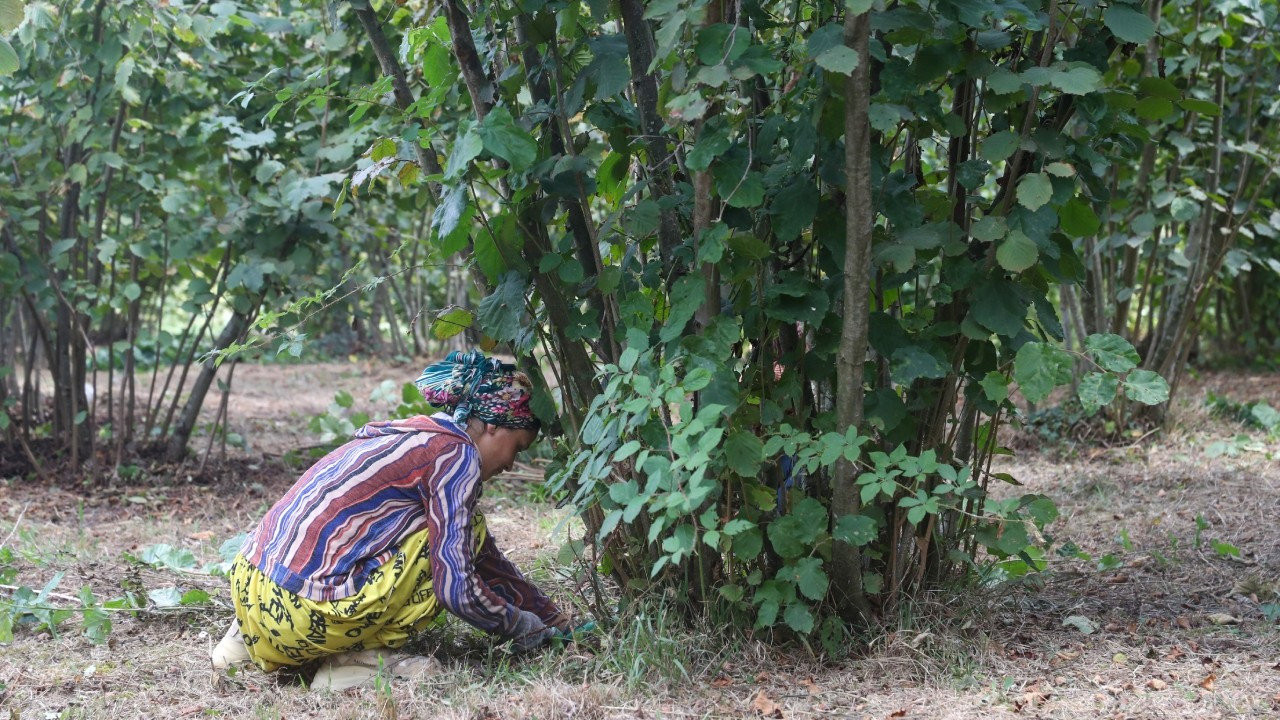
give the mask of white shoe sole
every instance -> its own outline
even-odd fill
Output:
[[[227,632],[211,653],[210,657],[213,668],[217,670],[224,670],[233,665],[247,662],[251,659],[243,641],[243,637],[237,620],[233,619],[232,623]]]
[[[404,655],[387,651],[366,650],[339,654],[322,664],[311,682],[312,690],[323,690],[340,691],[359,686],[372,686],[374,678],[380,674],[385,678],[395,678],[411,680],[420,679],[440,668],[439,662],[429,657]]]

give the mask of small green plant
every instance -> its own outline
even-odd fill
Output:
[[[1280,412],[1261,400],[1243,403],[1237,402],[1226,396],[1216,394],[1211,391],[1206,391],[1206,403],[1214,415],[1235,420],[1248,427],[1261,430],[1273,434],[1280,428]]]
[[[0,645],[13,642],[15,628],[26,626],[37,632],[44,630],[57,637],[62,625],[79,616],[82,633],[95,645],[105,642],[112,629],[110,613],[183,609],[207,605],[212,597],[204,589],[173,586],[148,589],[126,578],[124,595],[101,603],[88,585],[82,587],[76,596],[57,593],[64,573],[58,572],[38,591],[26,586],[17,586],[7,598],[0,597]],[[192,551],[160,543],[147,547],[136,556],[126,554],[126,559],[135,563],[186,574],[225,575],[245,539],[243,532],[223,542],[219,549],[220,559],[199,567]],[[9,547],[0,549],[0,584],[11,585],[16,577],[15,556]]]
[[[1265,453],[1267,449],[1265,445],[1249,435],[1239,434],[1229,439],[1215,441],[1206,445],[1204,451],[1206,456],[1212,458],[1225,456],[1233,458],[1238,457],[1246,453]]]

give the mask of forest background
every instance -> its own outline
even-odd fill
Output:
[[[1055,551],[1044,529],[1059,516],[1051,496],[992,489],[1019,481],[994,465],[1008,427],[1050,421],[1093,443],[1130,443],[1160,431],[1192,365],[1273,366],[1277,349],[1277,126],[1280,102],[1275,2],[1214,2],[731,2],[727,0],[435,3],[49,3],[0,0],[0,169],[0,432],[18,475],[49,483],[69,469],[97,483],[114,483],[144,462],[171,462],[207,460],[214,446],[245,441],[225,421],[238,365],[372,354],[415,363],[472,344],[516,357],[538,382],[536,409],[552,430],[547,492],[568,501],[587,529],[578,546],[601,604],[668,591],[694,609],[838,656],[938,586],[1035,574]],[[1270,429],[1269,406],[1223,400],[1223,408]],[[352,398],[339,396],[330,429],[350,425]],[[212,423],[200,410],[220,391]]]

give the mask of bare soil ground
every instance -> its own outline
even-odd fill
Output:
[[[204,484],[183,466],[158,466],[136,477],[86,489],[67,483],[48,488],[20,478],[0,479],[0,546],[11,548],[18,574],[0,598],[22,585],[38,589],[63,572],[49,604],[73,608],[82,585],[102,599],[120,596],[123,587],[207,589],[210,604],[178,610],[113,615],[114,629],[105,645],[91,645],[71,620],[57,636],[19,626],[13,644],[0,648],[0,717],[19,718],[541,718],[760,717],[807,718],[1280,718],[1280,629],[1264,613],[1280,582],[1280,474],[1272,460],[1280,445],[1255,432],[1246,443],[1232,440],[1245,430],[1203,411],[1204,389],[1280,407],[1280,379],[1264,375],[1210,374],[1184,390],[1170,428],[1127,447],[1024,449],[1003,467],[1025,484],[1010,491],[1047,493],[1057,501],[1063,516],[1048,529],[1058,547],[1070,542],[1090,559],[1053,553],[1049,570],[1032,580],[924,598],[893,630],[847,659],[833,663],[714,627],[690,629],[660,615],[643,617],[591,643],[529,658],[511,658],[453,625],[418,648],[442,658],[444,671],[425,682],[333,693],[309,691],[299,678],[246,671],[229,677],[211,671],[207,656],[229,618],[225,582],[214,576],[139,568],[123,558],[158,542],[189,549],[201,564],[215,560],[222,540],[251,526],[297,474],[274,459],[291,447],[313,444],[305,423],[344,388],[361,403],[384,378],[401,383],[413,370],[365,364],[240,368],[230,409],[232,429],[250,437],[250,450],[220,462],[217,482]],[[571,601],[575,590],[555,572],[557,550],[564,539],[563,514],[532,501],[531,468],[490,488],[484,501],[496,536],[511,556],[563,600]],[[1232,441],[1229,453],[1209,458],[1205,448],[1214,441]]]

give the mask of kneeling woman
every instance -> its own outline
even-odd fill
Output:
[[[236,621],[212,654],[215,668],[250,659],[265,672],[324,659],[313,684],[338,688],[358,684],[382,668],[400,676],[417,676],[431,667],[431,659],[372,651],[400,647],[446,609],[481,630],[511,639],[518,649],[528,649],[569,628],[569,618],[514,567],[497,547],[476,507],[484,481],[510,468],[515,456],[534,442],[540,425],[529,409],[530,383],[525,375],[478,352],[452,353],[446,361],[428,367],[415,382],[428,402],[450,412],[365,425],[352,440],[321,459],[271,508],[247,540],[230,573]]]

